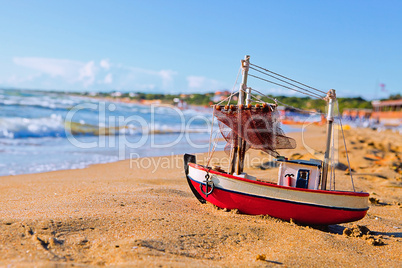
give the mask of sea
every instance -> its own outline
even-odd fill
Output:
[[[27,90],[18,90],[0,89],[0,176],[44,172],[65,169],[77,169],[86,167],[92,164],[112,162],[120,160],[156,156],[166,156],[186,153],[208,152],[209,142],[212,119],[210,108],[194,107],[185,110],[181,110],[171,105],[143,105],[136,103],[123,103],[62,93]]]

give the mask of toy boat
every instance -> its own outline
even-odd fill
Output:
[[[267,102],[252,104],[253,89],[247,86],[247,80],[249,68],[257,67],[269,72],[270,71],[250,63],[247,55],[240,65],[243,71],[243,79],[238,94],[238,105],[214,105],[213,110],[213,116],[219,121],[221,132],[227,143],[227,149],[230,153],[231,162],[227,172],[219,168],[211,168],[208,164],[204,166],[196,163],[196,156],[189,154],[184,155],[185,174],[190,188],[197,199],[202,203],[210,202],[220,208],[236,209],[241,213],[255,215],[267,215],[285,220],[292,220],[299,223],[315,225],[326,225],[350,222],[360,220],[367,214],[369,193],[352,191],[340,191],[333,189],[327,189],[327,181],[330,159],[331,138],[334,118],[333,113],[333,108],[336,97],[334,90],[330,90],[324,98],[328,101],[327,130],[327,141],[324,161],[314,159],[308,160],[288,160],[280,155],[276,150],[296,148],[295,140],[286,136],[280,127],[279,115],[277,111],[277,104],[272,104]],[[275,157],[279,164],[279,171],[277,184],[260,180],[253,176],[243,172],[245,151],[250,148],[261,150]],[[319,94],[315,91],[307,90],[311,92]]]

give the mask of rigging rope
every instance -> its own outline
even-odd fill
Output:
[[[326,94],[326,92],[320,90],[309,86],[292,79],[289,78],[281,75],[277,73],[273,72],[269,70],[254,64],[251,63],[249,64],[255,67],[259,68],[263,70],[271,73],[281,77],[287,79],[291,81],[299,84],[309,88],[315,90],[324,94]]]
[[[335,165],[334,160],[335,142],[335,135],[332,135],[331,150],[331,154],[330,171],[330,191],[331,189],[333,190],[335,190]],[[334,133],[334,125],[332,125],[332,133]],[[333,184],[333,189],[332,189],[332,182]]]
[[[265,103],[266,102],[262,101],[256,96],[252,94],[250,93],[252,92],[247,92],[246,90],[240,89],[240,91],[242,91],[246,93],[247,94],[251,95],[251,97],[253,97],[256,101],[257,102]],[[274,101],[277,106],[277,100],[273,98],[266,96],[268,98]],[[250,91],[252,90],[257,91],[255,90],[250,87],[246,88],[251,90]]]
[[[298,88],[307,92],[311,93],[311,94],[319,96],[320,98],[324,98],[323,97],[316,93],[301,87],[286,81],[282,79],[276,77],[272,75],[266,73],[255,68],[251,67],[249,67],[249,68],[261,73],[268,76],[273,78],[290,85],[294,87]]]
[[[211,148],[212,135],[214,128],[215,110],[215,108],[212,113],[211,133],[211,135],[209,137],[208,154],[207,168],[209,166],[209,162],[210,162],[215,151],[216,146],[218,142],[216,141],[217,137],[217,135],[215,135],[214,143],[212,149]]]
[[[250,74],[248,74],[249,76],[265,81],[282,87],[298,92],[302,94],[308,95],[314,98],[319,99],[323,99],[323,97],[322,97],[317,94],[313,95],[309,93],[303,92],[287,86],[283,85],[280,84],[263,78]]]
[[[233,96],[235,87],[236,87],[239,76],[242,69],[240,66],[235,82],[235,83],[232,88],[232,92],[230,96],[229,97],[228,104],[229,106],[232,96]]]
[[[284,103],[276,99],[266,95],[259,91],[250,87],[250,89],[256,92],[265,97],[274,101],[276,102],[274,103],[279,103],[289,108],[305,113],[314,114],[318,114],[323,115],[323,113],[318,112],[314,112],[305,110],[298,108],[295,107]]]
[[[212,119],[211,126],[211,130],[209,142],[208,153],[208,159],[206,167],[207,166],[208,168],[209,164],[209,163],[211,159],[215,149],[215,144],[211,150],[211,144],[213,132],[213,128],[215,113],[215,109],[213,109]]]
[[[212,106],[219,105],[229,99],[233,96],[237,94],[238,93],[233,93],[231,94],[227,97],[222,100],[216,104],[210,105]]]
[[[339,105],[337,105],[338,113],[339,122],[341,127],[342,135],[345,149],[347,161],[348,162],[349,172],[352,184],[353,190],[355,192],[354,182],[353,181],[352,172],[349,159],[348,152],[345,139],[343,128],[342,122],[340,116]]]
[[[264,94],[261,92],[253,88],[249,87],[251,90],[256,92],[264,97],[274,101],[276,105],[278,103],[284,106],[303,113],[314,114],[321,115],[325,115],[324,113],[318,112],[309,111],[298,108],[295,107],[284,103],[278,100],[277,99]],[[232,93],[231,95],[217,103],[218,104],[210,105],[212,106],[219,105],[227,100],[237,93]],[[263,103],[264,101],[259,100],[256,96],[250,93],[250,95],[258,101]],[[245,90],[241,89],[239,90],[247,93]]]

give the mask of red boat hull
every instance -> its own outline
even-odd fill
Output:
[[[244,178],[208,169],[200,165],[194,164],[195,160],[195,156],[185,155],[185,169],[187,180],[192,191],[199,201],[203,203],[209,202],[221,208],[232,209],[236,209],[241,213],[253,215],[267,215],[285,220],[289,220],[293,219],[296,222],[313,225],[326,225],[350,222],[356,221],[361,219],[366,215],[368,208],[368,193],[358,192],[334,191],[305,189],[283,186]],[[206,189],[205,178],[207,174],[210,179],[208,189]]]
[[[325,225],[334,224],[357,221],[363,218],[366,214],[367,210],[360,211],[346,210],[302,204],[253,196],[234,192],[227,191],[217,188],[215,188],[212,194],[207,197],[199,190],[199,194],[207,201],[221,208],[232,209],[237,209],[242,213],[252,215],[267,215],[289,221],[291,219],[297,222],[315,225]],[[190,181],[195,189],[200,189],[200,184],[192,180]]]

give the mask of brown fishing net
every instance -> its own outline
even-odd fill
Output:
[[[230,109],[218,108],[219,109],[214,108],[214,114],[218,120],[221,133],[227,142],[225,149],[227,153],[234,147],[238,145],[238,138],[239,136],[247,142],[246,150],[250,148],[261,150],[275,157],[280,156],[276,149],[294,149],[296,146],[296,141],[292,138],[286,136],[280,126],[279,114],[276,110],[276,106],[266,106],[265,108],[259,107],[260,108],[239,109],[236,105]]]

